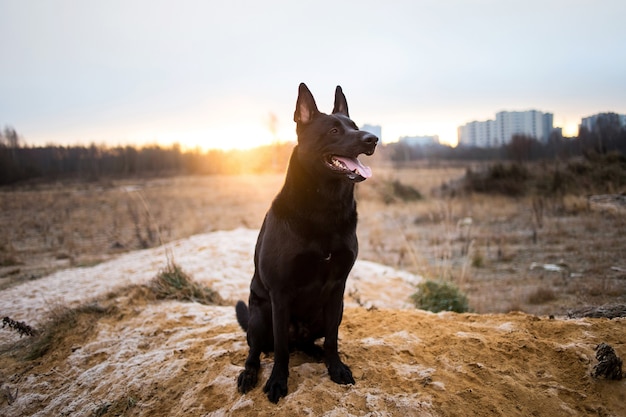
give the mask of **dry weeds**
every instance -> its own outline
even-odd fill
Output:
[[[190,301],[196,302],[207,305],[223,304],[224,302],[219,294],[215,291],[194,281],[172,258],[169,258],[166,266],[159,271],[157,275],[148,285],[150,289],[155,295],[157,299],[169,300]]]
[[[458,179],[465,173],[465,167],[430,167],[396,170],[382,166],[376,169],[373,178],[358,186],[360,257],[417,273],[427,278],[452,282],[468,294],[470,309],[480,313],[519,310],[535,314],[563,314],[571,308],[626,302],[626,265],[623,255],[626,244],[626,216],[620,213],[591,210],[584,196],[564,196],[557,199],[511,198],[475,194],[465,196],[443,197],[436,191],[442,184]],[[82,184],[53,184],[0,191],[0,289],[42,276],[56,269],[94,264],[123,252],[156,245],[200,233],[241,227],[259,228],[273,197],[283,183],[283,174],[264,175],[189,177]],[[391,184],[401,184],[419,192],[423,199],[407,199],[400,195],[389,195]],[[553,264],[559,268],[542,268]]]

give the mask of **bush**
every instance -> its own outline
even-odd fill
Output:
[[[449,311],[460,313],[469,311],[468,300],[466,296],[454,284],[438,281],[427,280],[417,285],[417,291],[411,297],[414,303],[417,308],[434,312]]]
[[[515,164],[495,163],[480,171],[467,170],[462,183],[465,191],[492,194],[499,194],[514,197],[524,196],[529,194],[547,197],[555,197],[570,194],[578,195],[583,194],[612,193],[620,192],[626,185],[626,157],[619,153],[612,152],[605,154],[588,154],[585,159],[573,159],[561,165],[557,160],[552,164]]]
[[[420,191],[411,185],[403,183],[397,179],[389,180],[384,179],[375,181],[371,184],[373,185],[378,197],[386,204],[392,204],[400,202],[407,202],[418,201],[424,198]]]
[[[527,190],[527,184],[531,178],[531,173],[524,165],[518,164],[512,164],[508,165],[500,163],[496,163],[483,172],[474,172],[468,169],[464,179],[464,186],[467,191],[496,194],[501,194],[514,197],[524,195]]]
[[[538,305],[550,302],[557,299],[555,292],[550,288],[539,287],[535,289],[532,293],[529,294],[527,300],[529,304]]]
[[[421,200],[423,197],[421,193],[417,189],[410,185],[404,184],[397,180],[393,180],[391,184],[393,195],[402,201],[414,201]]]

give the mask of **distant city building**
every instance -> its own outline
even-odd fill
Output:
[[[399,142],[406,144],[410,146],[424,146],[435,145],[440,143],[438,134],[433,136],[404,136],[399,138]]]
[[[496,114],[495,120],[479,121],[470,122],[458,128],[458,141],[459,145],[482,147],[497,147],[509,143],[514,135],[524,135],[533,137],[540,141],[546,143],[553,129],[553,113],[545,113],[535,110],[528,111],[502,111]]]
[[[470,122],[465,125],[458,128],[458,144],[460,145],[486,148],[499,146],[500,142],[497,134],[495,120],[489,120],[481,122],[477,121]]]
[[[375,135],[379,138],[380,144],[383,140],[382,135],[382,128],[380,125],[376,125],[364,124],[360,129],[367,132],[371,133]]]
[[[579,126],[579,132],[581,127],[585,127],[588,131],[593,132],[596,128],[598,121],[603,119],[617,123],[622,128],[626,127],[626,115],[619,114],[608,112],[603,113],[599,113],[588,117],[582,118],[581,123]]]

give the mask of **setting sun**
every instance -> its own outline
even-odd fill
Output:
[[[573,123],[564,123],[562,129],[562,133],[564,137],[574,137],[578,135],[578,131],[579,127],[577,123],[575,122],[571,122]]]
[[[267,145],[278,142],[290,141],[295,134],[288,131],[279,131],[273,133],[261,123],[257,124],[249,123],[245,125],[219,126],[209,128],[175,129],[164,129],[159,131],[146,129],[138,130],[124,136],[122,143],[141,146],[155,144],[161,146],[169,146],[173,144],[179,144],[184,149],[194,149],[198,148],[203,151],[211,149],[230,150],[242,150]]]
[[[250,125],[240,126],[210,128],[201,130],[176,133],[169,135],[168,142],[178,142],[185,148],[194,148],[198,147],[204,150],[213,149],[231,150],[232,149],[246,149],[269,144],[277,140],[269,131],[261,126]]]
[[[555,115],[554,122],[554,128],[562,128],[562,135],[565,137],[576,137],[578,134],[579,122],[576,117],[566,116],[568,117]]]

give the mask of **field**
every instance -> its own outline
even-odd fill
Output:
[[[372,179],[358,185],[360,258],[416,273],[426,278],[453,282],[468,295],[471,310],[478,313],[500,313],[516,311],[545,315],[564,315],[570,310],[583,307],[626,302],[626,234],[626,216],[621,210],[596,210],[585,196],[569,195],[553,199],[524,197],[516,198],[479,194],[445,196],[439,192],[440,185],[462,178],[465,166],[447,166],[395,169],[382,166],[376,168]],[[283,181],[283,174],[187,177],[71,183],[39,184],[0,190],[0,290],[28,280],[35,280],[58,269],[94,265],[128,251],[146,248],[209,231],[260,227],[264,214]]]
[[[625,217],[621,206],[599,206],[594,199],[573,195],[556,198],[515,198],[455,191],[466,167],[446,166],[399,169],[377,166],[374,177],[357,186],[361,254],[347,282],[344,314],[339,336],[341,356],[351,367],[356,383],[342,387],[330,381],[325,364],[296,351],[290,354],[288,395],[277,404],[270,403],[260,386],[241,396],[235,385],[247,353],[246,337],[235,319],[233,303],[248,296],[255,237],[265,212],[283,180],[283,175],[182,177],[88,183],[30,185],[1,192],[0,305],[4,324],[0,333],[0,416],[84,415],[89,416],[253,416],[282,415],[337,416],[520,416],[539,415],[604,416],[623,415],[625,381],[618,357],[624,357],[625,318],[565,318],[569,311],[586,306],[614,305],[620,316],[624,313],[626,266],[623,258]],[[472,313],[433,313],[413,308],[410,298],[420,277],[455,283],[468,297]],[[267,381],[273,362],[272,355],[262,355],[260,381]],[[615,350],[611,361],[600,355],[599,345]]]

